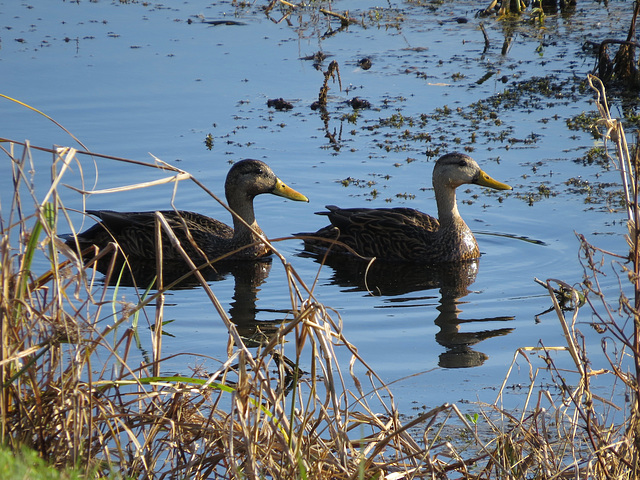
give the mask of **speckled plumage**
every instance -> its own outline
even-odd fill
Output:
[[[344,209],[334,206],[326,206],[328,210],[317,214],[328,216],[331,224],[313,233],[300,233],[308,249],[326,249],[331,245],[322,239],[332,239],[342,242],[364,257],[372,257],[393,262],[438,263],[474,259],[481,255],[472,232],[459,214],[456,202],[455,189],[462,184],[476,184],[500,190],[511,189],[508,185],[496,181],[483,172],[475,161],[466,154],[452,153],[443,156],[434,164],[433,183],[438,209],[438,219],[416,210],[408,208],[350,208]],[[337,253],[345,253],[344,249],[335,244],[330,250]]]
[[[309,201],[306,197],[285,185],[264,162],[256,160],[243,160],[235,164],[228,173],[225,185],[225,193],[229,207],[243,219],[252,229],[233,216],[234,228],[204,215],[186,211],[161,211],[187,254],[197,263],[207,260],[212,260],[241,248],[230,259],[253,259],[262,257],[271,253],[268,247],[260,242],[253,230],[262,233],[255,219],[253,205],[254,196],[264,193],[269,193],[300,201]],[[155,261],[156,255],[155,226],[157,212],[117,212],[106,210],[97,211],[87,210],[88,213],[100,218],[101,222],[74,237],[68,238],[66,244],[74,248],[77,242],[81,251],[93,245],[103,249],[111,242],[116,242],[130,261],[141,262],[145,261],[150,262]],[[166,262],[183,261],[179,251],[172,246],[168,237],[162,234],[163,258]]]

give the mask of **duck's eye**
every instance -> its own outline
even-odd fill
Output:
[[[467,162],[464,160],[460,160],[459,162],[459,166],[462,167],[463,167],[467,166]]]

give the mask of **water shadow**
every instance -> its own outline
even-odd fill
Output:
[[[441,329],[435,335],[436,341],[446,349],[439,357],[439,365],[444,368],[460,368],[480,366],[488,359],[487,355],[473,348],[485,339],[509,334],[513,329],[507,327],[479,329],[472,331],[461,331],[461,325],[480,325],[492,322],[505,322],[514,320],[514,316],[497,315],[493,317],[461,319],[461,306],[465,304],[461,299],[470,293],[469,287],[475,282],[479,267],[479,260],[438,265],[422,265],[387,263],[377,261],[370,264],[364,261],[343,255],[334,255],[326,256],[305,251],[298,254],[303,257],[312,258],[316,263],[323,264],[331,268],[333,272],[329,282],[352,291],[368,291],[371,295],[393,297],[413,292],[433,290],[438,289],[440,294],[439,302],[436,309],[440,312],[433,322]],[[401,301],[390,299],[394,306],[389,308],[400,308]]]

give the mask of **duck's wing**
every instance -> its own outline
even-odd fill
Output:
[[[162,213],[167,220],[170,226],[174,229],[181,229],[185,224],[192,233],[211,238],[218,237],[228,239],[232,238],[234,233],[233,228],[220,221],[204,215],[187,211],[163,211]]]
[[[408,208],[380,208],[376,209],[362,208],[351,208],[345,209],[334,206],[327,206],[327,211],[317,213],[329,217],[331,224],[313,234],[320,237],[336,239],[352,248],[362,256],[371,257],[394,261],[411,261],[421,256],[439,226],[438,220],[417,210]],[[306,243],[320,247],[320,242],[311,240]],[[324,246],[329,246],[325,241]]]
[[[439,227],[438,219],[414,209],[401,207],[391,208],[341,208],[331,205],[326,205],[327,211],[318,212],[319,215],[324,215],[328,217],[332,225],[338,227],[342,230],[375,228],[383,230],[397,228],[402,229],[406,228],[409,229],[416,228],[426,231],[436,231]]]
[[[87,213],[95,216],[102,221],[77,235],[77,239],[82,251],[93,244],[103,249],[108,243],[116,241],[127,255],[142,259],[147,258],[151,259],[155,258],[155,228],[156,216],[154,211],[142,212],[118,212],[107,210],[88,210]],[[192,246],[191,239],[198,245],[209,250],[214,249],[217,243],[222,249],[225,243],[233,237],[233,229],[220,221],[193,212],[168,210],[161,212],[187,252],[198,251]],[[171,260],[179,254],[170,247],[170,243],[165,235],[165,258]],[[73,239],[68,239],[67,243],[72,246],[76,243]],[[185,231],[185,225],[189,232],[189,237]]]
[[[107,210],[93,211],[95,210],[87,210],[88,213],[100,218],[101,222],[114,236],[124,231],[142,232],[143,231],[151,231],[155,228],[156,216],[154,211],[140,212],[118,212]],[[190,231],[197,231],[209,234],[214,236],[229,237],[233,236],[233,229],[224,223],[212,218],[194,212],[169,210],[160,212],[178,236],[181,229],[183,232],[185,224]]]

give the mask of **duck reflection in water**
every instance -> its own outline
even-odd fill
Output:
[[[253,261],[240,261],[218,262],[209,267],[198,270],[203,279],[208,283],[226,280],[231,275],[234,280],[234,292],[228,313],[231,320],[248,347],[255,347],[269,340],[277,332],[289,310],[270,309],[269,312],[276,312],[279,319],[273,320],[258,320],[259,309],[257,305],[259,291],[269,276],[273,260],[268,257]],[[158,273],[154,262],[130,262],[123,267],[119,264],[119,274],[106,274],[104,279],[107,284],[145,289],[158,289]],[[186,264],[177,262],[164,264],[161,272],[163,288],[173,290],[202,288],[202,282]]]
[[[434,322],[440,329],[435,336],[436,341],[446,349],[439,357],[439,365],[444,368],[456,368],[481,366],[489,356],[481,352],[474,350],[474,346],[486,339],[509,334],[513,328],[491,328],[467,332],[460,331],[463,324],[476,325],[489,322],[503,322],[514,320],[514,316],[499,316],[483,318],[460,319],[462,298],[471,293],[469,289],[476,279],[479,267],[479,260],[446,263],[435,265],[422,265],[376,261],[372,263],[346,255],[325,255],[312,251],[304,251],[298,254],[304,257],[312,257],[317,263],[326,265],[334,271],[330,283],[343,287],[347,287],[352,291],[368,291],[371,295],[390,297],[397,297],[410,293],[438,289],[440,293],[439,305],[435,308],[440,312]],[[397,306],[403,302],[438,298],[433,296],[410,297],[412,298],[390,298],[389,302]]]

